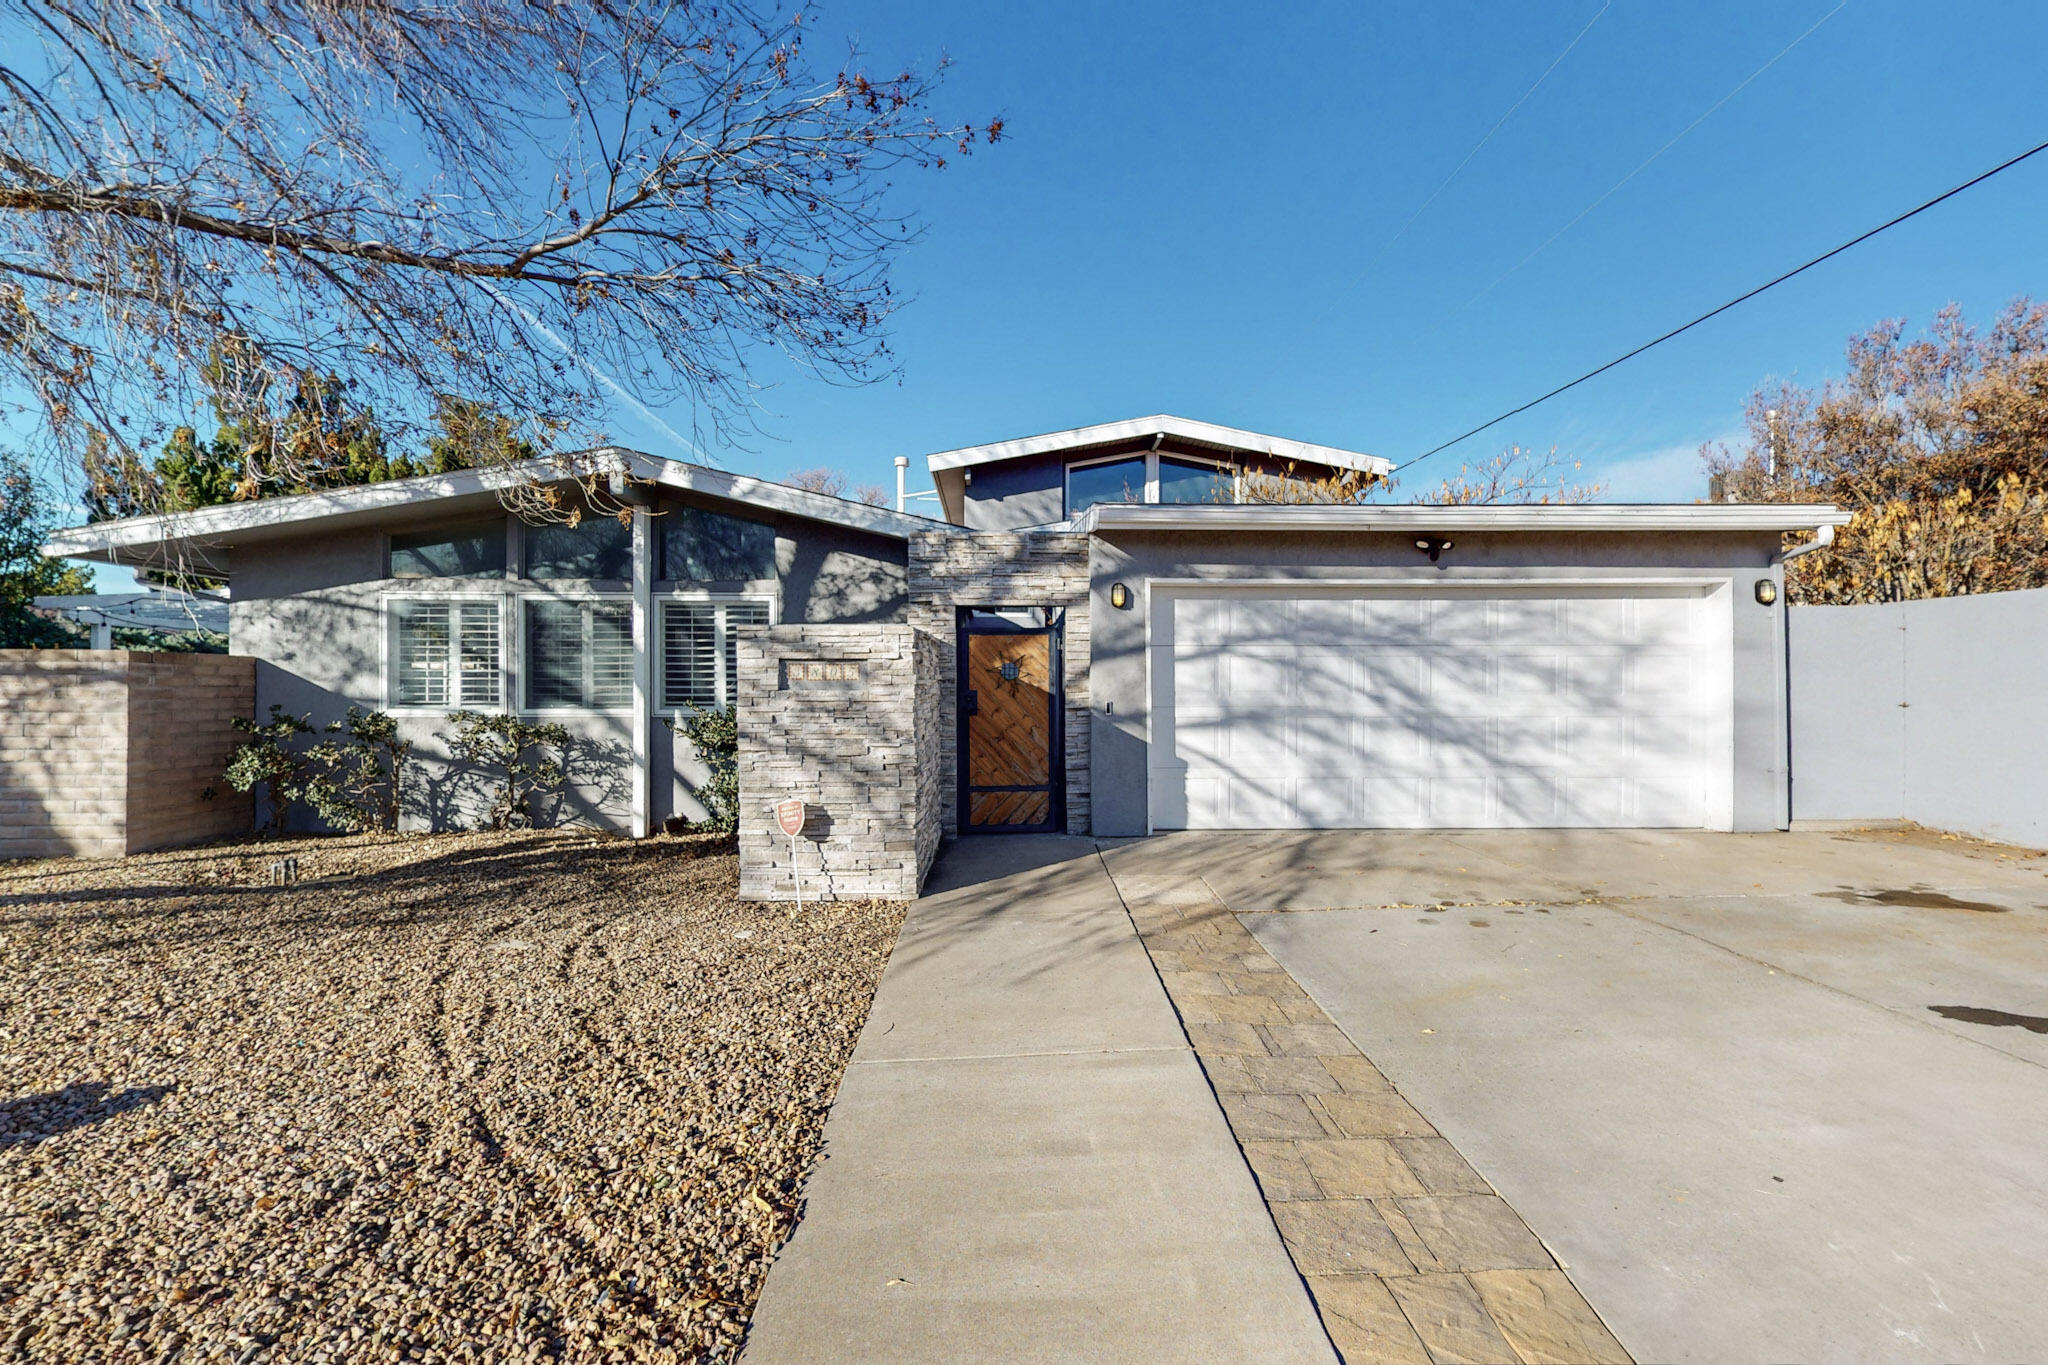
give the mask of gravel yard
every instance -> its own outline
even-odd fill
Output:
[[[734,1356],[772,1252],[788,1235],[826,1113],[902,919],[901,905],[755,906],[735,900],[736,861],[702,842],[531,834],[327,839],[166,852],[119,861],[0,864],[0,1360],[723,1360]],[[299,861],[299,885],[269,887],[267,864],[289,854]]]

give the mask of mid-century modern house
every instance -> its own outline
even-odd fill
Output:
[[[435,746],[449,710],[504,709],[561,720],[574,735],[565,816],[638,835],[702,813],[693,794],[705,773],[665,722],[689,706],[738,705],[741,729],[743,887],[753,896],[787,895],[792,855],[817,895],[914,895],[941,837],[968,831],[1059,831],[1117,837],[1188,828],[1657,826],[1766,831],[1789,822],[1783,562],[1848,519],[1827,505],[1440,506],[1246,501],[1245,481],[1387,473],[1381,458],[1159,415],[930,455],[941,519],[849,501],[625,449],[585,452],[573,466],[602,472],[631,515],[532,525],[505,511],[503,488],[574,477],[548,461],[91,525],[57,534],[48,553],[109,563],[200,568],[231,583],[230,652],[256,659],[256,703],[328,722],[353,704],[398,715],[425,755],[410,808],[423,827],[473,819],[473,791]],[[810,806],[797,848],[772,828],[771,803],[795,795]]]

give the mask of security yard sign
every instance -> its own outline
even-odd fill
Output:
[[[774,807],[776,818],[780,828],[790,838],[792,875],[796,899],[796,913],[800,916],[802,908],[801,883],[797,862],[798,852],[798,837],[805,825],[807,812],[803,800],[791,798],[780,801]]]

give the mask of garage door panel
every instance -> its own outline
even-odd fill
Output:
[[[1549,774],[1520,774],[1501,777],[1496,784],[1497,817],[1486,823],[1493,825],[1548,827],[1562,824],[1558,795],[1558,780]]]
[[[1348,756],[1361,770],[1392,769],[1405,772],[1421,771],[1429,760],[1429,739],[1426,727],[1416,718],[1398,713],[1384,715],[1360,719],[1350,732],[1352,741],[1349,750],[1327,750],[1336,764],[1341,765]]]
[[[1361,639],[1373,641],[1383,647],[1411,648],[1425,643],[1428,637],[1428,619],[1423,600],[1415,598],[1360,598],[1354,605],[1353,616]]]
[[[1524,646],[1557,646],[1567,641],[1562,602],[1554,600],[1525,600],[1502,605],[1512,607],[1497,613],[1489,639],[1490,645],[1511,647]]]
[[[1561,778],[1558,782],[1558,811],[1560,824],[1584,826],[1624,826],[1630,824],[1630,784],[1626,779],[1610,775]]]
[[[1295,662],[1285,657],[1246,653],[1224,658],[1222,662],[1222,694],[1228,697],[1233,710],[1239,714],[1250,715],[1269,708],[1287,707],[1295,701],[1295,684],[1301,670]]]
[[[1565,765],[1570,757],[1562,720],[1555,716],[1531,718],[1511,717],[1497,720],[1495,734],[1496,744],[1495,755],[1499,763],[1511,769],[1554,768]]]
[[[1483,827],[1491,825],[1490,779],[1482,776],[1467,777],[1441,777],[1428,780],[1426,812],[1430,825],[1437,827]]]
[[[1501,656],[1497,668],[1497,695],[1504,710],[1511,712],[1535,708],[1548,709],[1555,706],[1563,692],[1563,679],[1565,675],[1565,658],[1557,653],[1517,653]]]
[[[1488,707],[1494,695],[1494,660],[1488,657],[1433,651],[1428,659],[1429,677],[1428,697],[1432,706],[1445,710],[1456,711]]]
[[[1576,652],[1568,657],[1565,664],[1566,685],[1573,705],[1583,709],[1617,710],[1624,704],[1627,674],[1626,659],[1619,653]]]
[[[1173,600],[1173,648],[1154,650],[1154,827],[1426,827],[1698,825],[1703,815],[1701,677],[1697,598],[1509,594],[1404,598],[1386,595],[1248,594]]]
[[[1429,600],[1426,609],[1428,642],[1435,647],[1449,649],[1483,646],[1497,636],[1496,601],[1483,598],[1440,598]]]
[[[1683,698],[1690,696],[1696,684],[1697,655],[1673,650],[1645,651],[1634,658],[1631,691],[1640,696]]]
[[[1369,777],[1359,780],[1360,797],[1357,822],[1364,827],[1389,828],[1422,828],[1428,825],[1424,796],[1427,781],[1420,777]]]
[[[1359,710],[1370,713],[1397,713],[1416,709],[1427,699],[1429,673],[1426,660],[1418,656],[1377,652],[1353,657],[1351,693]]]

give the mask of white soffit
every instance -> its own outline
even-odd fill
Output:
[[[1151,438],[1162,435],[1225,450],[1265,455],[1283,461],[1307,462],[1384,476],[1393,470],[1392,462],[1382,457],[1303,442],[1162,414],[937,453],[925,457],[932,473],[1002,461]]]
[[[344,525],[374,521],[388,512],[497,492],[526,483],[545,483],[594,474],[625,473],[636,479],[903,539],[913,532],[958,529],[927,518],[622,448],[606,447],[565,456],[354,487],[207,507],[184,512],[100,522],[54,532],[43,551],[51,557],[126,560],[155,548],[181,544],[226,546],[295,525],[317,522]]]
[[[1114,530],[1349,531],[1409,532],[1414,531],[1589,531],[1786,532],[1847,525],[1852,516],[1831,504],[1725,504],[1432,505],[1106,504],[1093,505],[1074,522],[1074,530],[1089,533]]]

